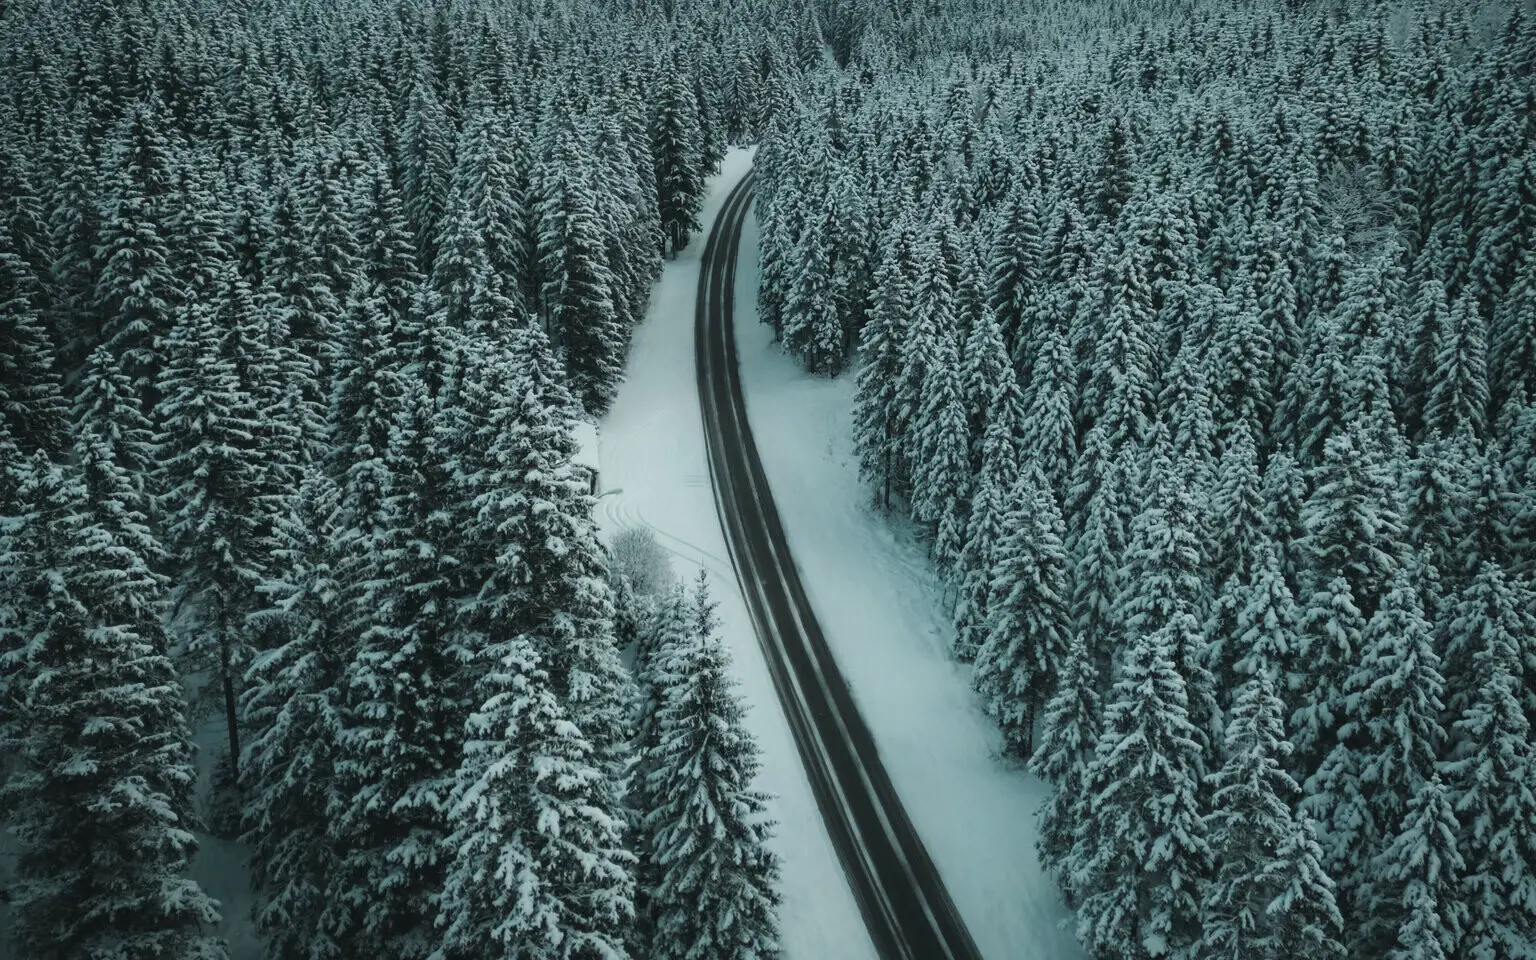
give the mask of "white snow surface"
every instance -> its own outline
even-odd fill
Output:
[[[997,960],[1069,960],[1083,956],[1053,883],[1038,866],[1036,815],[1048,788],[1000,759],[1001,737],[970,689],[970,669],[949,657],[950,618],[937,577],[911,527],[877,512],[859,475],[852,440],[853,375],[831,380],[807,375],[772,342],[772,330],[757,321],[758,233],[755,218],[748,216],[735,290],[737,338],[752,429],[809,598],[903,802],[984,956]],[[783,864],[781,927],[787,960],[855,960],[875,955],[825,830],[731,568],[711,492],[694,372],[694,305],[704,238],[728,191],[748,171],[752,152],[735,150],[712,181],[702,217],[705,228],[676,261],[668,264],[630,353],[625,383],[601,427],[602,492],[597,515],[606,533],[639,523],[652,527],[683,578],[707,568],[748,708],[748,724],[764,753],[758,786],[775,794],[775,848]]]

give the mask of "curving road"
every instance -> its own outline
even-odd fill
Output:
[[[980,956],[922,843],[906,815],[833,658],[800,582],[752,437],[745,410],[732,325],[737,254],[744,220],[754,194],[751,172],[730,193],[712,229],[703,254],[696,311],[696,363],[708,455],[719,515],[735,571],[822,815],[879,955],[887,960],[979,960]]]

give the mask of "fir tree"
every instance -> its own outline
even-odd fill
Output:
[[[1388,847],[1375,858],[1371,924],[1362,937],[1368,949],[1384,953],[1388,960],[1436,960],[1455,956],[1467,914],[1458,889],[1466,866],[1457,848],[1458,825],[1451,800],[1438,774],[1433,775],[1422,784],[1410,803],[1399,828]]]
[[[1190,614],[1177,614],[1160,630],[1138,635],[1129,650],[1107,706],[1094,758],[1084,775],[1082,814],[1068,866],[1079,900],[1077,923],[1079,939],[1095,955],[1125,958],[1181,956],[1193,950],[1200,937],[1199,887],[1211,870],[1211,854],[1200,796],[1202,750],[1189,715],[1185,683],[1174,662],[1180,634],[1195,629]]]
[[[1321,866],[1322,855],[1305,815],[1294,817],[1289,802],[1300,790],[1282,766],[1291,746],[1283,736],[1283,708],[1266,667],[1260,664],[1252,677],[1238,689],[1225,733],[1223,766],[1208,777],[1211,811],[1204,819],[1217,869],[1202,898],[1203,940],[1202,955],[1221,957],[1283,958],[1300,955],[1344,958],[1345,950],[1337,939],[1343,924],[1335,902],[1334,885]]]
[[[17,944],[25,955],[48,959],[93,956],[215,959],[225,957],[225,947],[202,930],[219,919],[217,905],[184,872],[197,847],[190,805],[196,777],[185,707],[157,610],[165,586],[120,532],[119,515],[130,506],[120,500],[108,511],[87,502],[84,486],[72,471],[36,459],[18,493],[21,514],[7,525],[0,548],[0,574],[13,601],[25,602],[26,646],[4,651],[26,725],[6,732],[20,764],[3,785],[19,850],[14,902]]]
[[[1052,678],[1058,675],[1067,654],[1070,637],[1067,606],[1066,557],[1062,542],[1063,525],[1054,498],[1034,472],[1026,470],[1010,493],[1011,507],[1003,522],[1004,535],[993,551],[986,636],[976,654],[975,683],[990,713],[1000,721],[1010,751],[1027,760],[1032,750],[1034,718],[1048,697]]]
[[[1442,681],[1428,623],[1424,617],[1417,591],[1406,572],[1400,572],[1362,634],[1359,666],[1346,678],[1336,745],[1307,784],[1308,797],[1303,806],[1322,822],[1328,870],[1339,884],[1346,914],[1351,917],[1352,949],[1361,949],[1360,931],[1370,923],[1374,858],[1382,853],[1421,785],[1433,776],[1444,736],[1440,723]]]
[[[548,167],[541,169],[542,195],[536,210],[539,226],[539,274],[542,281],[541,300],[564,351],[572,388],[590,412],[604,411],[616,392],[629,331],[620,322],[616,301],[617,288],[600,213],[599,200],[589,187],[592,162],[574,130],[566,130],[559,136]]]
[[[267,956],[328,960],[346,955],[346,944],[337,940],[330,885],[338,857],[330,835],[330,818],[343,802],[336,789],[337,744],[343,728],[342,673],[348,651],[342,617],[349,588],[338,581],[342,531],[336,529],[339,490],[328,478],[312,469],[299,490],[291,512],[277,524],[273,554],[276,573],[257,588],[268,605],[253,615],[253,623],[267,635],[270,646],[256,655],[247,670],[241,704],[241,723],[249,733],[241,764],[246,777],[242,827],[252,849],[252,876],[264,895],[255,916],[267,937]]]
[[[623,846],[621,818],[605,800],[604,773],[593,755],[593,748],[562,707],[528,637],[514,636],[489,645],[479,655],[488,666],[476,687],[486,699],[468,718],[464,757],[444,806],[451,832],[444,847],[454,852],[439,894],[432,960],[500,956],[529,958],[624,957],[622,933],[633,908],[633,858]]]
[[[219,683],[224,702],[231,762],[237,764],[240,751],[235,700],[251,647],[245,627],[267,548],[261,495],[267,478],[260,439],[265,417],[253,395],[271,375],[257,332],[229,313],[229,301],[190,305],[169,336],[166,377],[158,386],[163,393],[156,411],[160,504],[168,548],[173,552],[183,589],[181,604],[193,604],[199,615],[186,645],[196,664]]]
[[[940,332],[932,366],[923,380],[922,404],[913,425],[914,440],[913,512],[918,518],[930,524],[936,532],[932,551],[939,568],[947,573],[953,566],[962,548],[967,503],[970,497],[969,438],[954,333]]]
[[[1076,902],[1074,879],[1065,869],[1073,847],[1086,773],[1095,754],[1102,716],[1098,665],[1081,634],[1074,635],[1055,692],[1044,711],[1041,739],[1030,761],[1030,771],[1055,786],[1040,815],[1039,851],[1043,868],[1055,874],[1071,902]]]
[[[10,434],[24,452],[43,450],[57,455],[67,446],[66,411],[60,374],[55,365],[54,348],[45,325],[43,290],[34,271],[18,252],[7,222],[0,216],[0,414],[8,422]]]
[[[1020,448],[1028,450],[1054,489],[1065,487],[1077,453],[1077,436],[1074,414],[1076,398],[1076,374],[1065,333],[1055,324],[1045,327],[1034,362],[1024,403],[1026,413],[1021,428]]]
[[[689,602],[689,625],[682,641],[664,646],[654,672],[663,685],[653,745],[646,751],[647,795],[658,805],[646,811],[645,822],[658,875],[649,896],[655,931],[647,956],[676,957],[763,958],[777,956],[778,863],[765,844],[773,824],[765,818],[767,796],[750,789],[757,769],[757,748],[743,728],[744,712],[729,674],[729,657],[717,635],[718,625],[702,573]]]
[[[1449,436],[1462,426],[1475,436],[1483,436],[1489,404],[1489,385],[1486,366],[1486,335],[1483,321],[1470,297],[1464,296],[1458,300],[1435,332],[1432,365],[1429,371],[1428,392],[1424,402],[1423,417],[1426,430]]]
[[[956,632],[954,647],[957,656],[963,660],[972,660],[982,641],[990,614],[992,569],[995,546],[1003,538],[1006,513],[1009,509],[1008,496],[1018,479],[1020,468],[1020,444],[1017,427],[1019,417],[1017,384],[1010,374],[998,384],[990,407],[982,444],[982,464],[976,482],[962,550],[957,561],[954,576],[958,597],[954,617]]]
[[[1468,911],[1458,955],[1477,959],[1520,956],[1536,936],[1536,882],[1531,853],[1536,840],[1536,793],[1530,725],[1520,704],[1519,649],[1494,632],[1473,653],[1476,692],[1454,726],[1455,750],[1442,769],[1451,791],[1460,826],[1459,847],[1467,868],[1461,883],[1461,899]]]
[[[685,73],[675,68],[664,71],[661,78],[662,87],[655,105],[650,128],[661,225],[665,236],[663,252],[677,252],[687,245],[689,233],[699,228],[699,208],[703,191],[705,173],[697,102],[688,88]]]

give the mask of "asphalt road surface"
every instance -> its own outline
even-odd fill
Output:
[[[732,190],[710,233],[703,255],[696,311],[696,354],[698,385],[716,503],[733,564],[822,815],[879,955],[888,960],[976,960],[981,958],[942,881],[902,807],[815,618],[792,559],[746,417],[732,323],[737,254],[744,220],[753,197],[752,172]]]

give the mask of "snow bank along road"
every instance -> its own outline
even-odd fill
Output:
[[[979,960],[979,954],[924,847],[900,803],[810,607],[796,569],[747,422],[732,327],[737,253],[744,220],[753,195],[751,172],[730,193],[710,233],[703,255],[696,309],[696,366],[709,464],[724,535],[780,699],[825,822],[879,954],[891,960]]]

